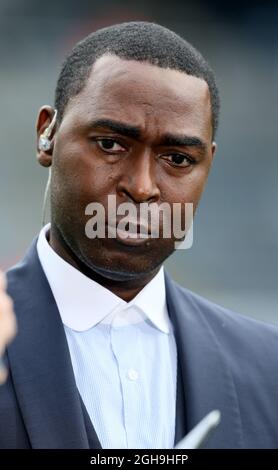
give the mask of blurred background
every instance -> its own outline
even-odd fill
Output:
[[[48,171],[37,165],[35,157],[35,122],[39,107],[44,104],[53,104],[54,89],[61,62],[66,54],[78,40],[98,28],[122,21],[145,20],[158,22],[180,34],[195,45],[209,61],[218,78],[222,101],[220,126],[217,138],[218,150],[204,196],[196,217],[193,247],[189,250],[176,252],[167,263],[167,267],[177,281],[198,293],[233,310],[267,321],[278,323],[278,183],[277,127],[278,123],[278,2],[237,0],[223,2],[219,0],[203,1],[172,0],[168,2],[153,0],[130,1],[126,0],[65,0],[41,2],[33,0],[0,0],[0,85],[1,121],[0,202],[1,225],[0,236],[0,267],[7,268],[19,260],[40,228],[42,201]]]

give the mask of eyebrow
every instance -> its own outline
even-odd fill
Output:
[[[120,122],[108,119],[99,119],[90,123],[89,127],[92,129],[97,128],[105,128],[122,135],[136,139],[140,137],[141,133],[141,132],[140,128],[135,126]]]
[[[91,122],[88,126],[92,129],[99,128],[104,128],[128,137],[136,139],[139,139],[142,134],[140,127],[121,122],[108,119],[99,119]],[[168,133],[162,136],[161,145],[170,146],[177,146],[198,147],[203,150],[205,150],[206,146],[205,142],[198,137],[194,136],[180,135],[176,135]]]
[[[193,136],[181,135],[165,134],[163,137],[162,141],[162,145],[169,146],[181,146],[194,147],[198,147],[203,150],[205,150],[207,146],[206,145],[204,141],[203,141],[198,137]]]

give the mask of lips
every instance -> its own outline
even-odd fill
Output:
[[[116,238],[120,242],[127,245],[134,246],[145,244],[152,236],[151,228],[147,224],[139,223],[136,219],[136,221],[129,220],[128,222],[121,222],[122,219],[118,219],[116,222],[116,225],[107,224],[107,230],[109,238]]]
[[[137,234],[138,235],[142,234],[147,236],[151,234],[148,224],[141,223],[136,221],[129,221],[128,224],[122,224],[120,220],[117,223],[117,229],[121,231],[123,230],[127,232],[132,237],[137,238]]]

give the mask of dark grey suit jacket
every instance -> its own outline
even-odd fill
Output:
[[[278,329],[232,313],[180,287],[166,275],[166,291],[168,310],[174,327],[178,353],[178,372],[176,434],[176,442],[212,409],[220,409],[222,416],[221,424],[207,443],[207,448],[278,448]],[[100,443],[77,390],[64,330],[56,304],[38,258],[35,240],[23,262],[8,272],[9,292],[13,299],[18,320],[18,335],[8,349],[7,358],[10,375],[6,384],[0,387],[0,448],[100,448]],[[65,296],[67,288],[65,281]]]

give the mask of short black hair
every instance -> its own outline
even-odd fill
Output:
[[[145,61],[163,68],[173,69],[202,79],[206,81],[210,90],[213,135],[215,135],[218,124],[220,101],[214,74],[207,62],[193,46],[174,32],[160,25],[148,22],[128,22],[104,28],[92,33],[77,44],[65,59],[57,83],[55,94],[55,106],[58,112],[58,123],[61,122],[65,109],[70,99],[82,91],[90,74],[94,62],[103,55],[107,53],[113,54],[123,59],[141,61]]]

